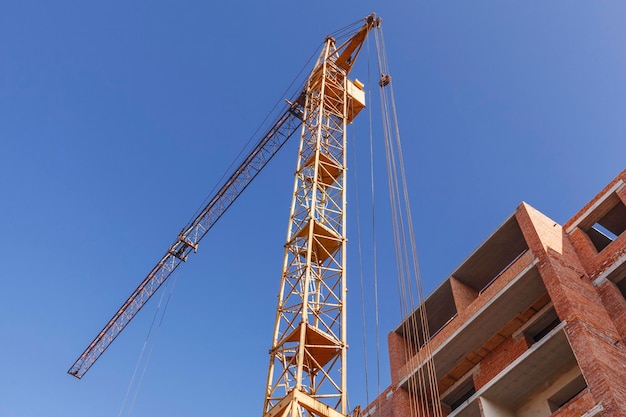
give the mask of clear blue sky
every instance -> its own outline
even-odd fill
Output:
[[[626,1],[346,1],[290,2],[110,1],[23,1],[0,5],[0,252],[2,261],[0,299],[0,417],[40,417],[117,416],[159,299],[158,295],[80,382],[65,371],[162,255],[285,88],[327,34],[375,11],[382,17],[408,173],[424,286],[428,293],[445,277],[524,200],[562,224],[626,166]],[[294,141],[280,154],[204,240],[197,255],[181,268],[132,416],[230,417],[260,414],[295,163]],[[356,280],[352,274],[350,326],[350,406],[366,403]],[[391,269],[380,274],[384,304],[381,325],[382,348],[386,350],[385,334],[399,322]],[[357,153],[366,152],[368,120],[364,115],[354,125]],[[383,356],[382,385],[389,381],[387,362]],[[350,258],[350,272],[356,272],[357,259]],[[350,240],[357,242],[353,225]]]

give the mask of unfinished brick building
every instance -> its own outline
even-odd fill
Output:
[[[429,356],[435,362],[436,386],[439,391],[444,415],[458,417],[626,416],[626,232],[626,169],[565,224],[559,225],[535,209],[524,203],[443,282],[429,295],[421,306],[427,313],[427,325],[408,326],[409,318],[388,336],[392,384],[375,401],[362,411],[362,417],[406,417],[420,415],[408,409],[425,394],[409,394],[409,387],[419,378],[428,379],[421,371]],[[411,348],[410,340],[420,340],[420,349]]]

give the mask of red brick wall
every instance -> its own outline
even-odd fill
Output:
[[[360,416],[375,417],[408,417],[412,416],[417,417],[429,417],[437,415],[431,407],[415,401],[411,401],[409,393],[403,389],[392,386],[389,387],[364,409],[361,411]],[[444,417],[450,415],[451,410],[444,405],[442,411]],[[417,413],[411,412],[411,408],[415,409],[416,406],[419,411]]]
[[[368,414],[368,417],[394,417],[392,403],[391,394],[393,391],[393,387],[389,387],[384,391],[372,402],[364,409],[361,410],[361,416]]]
[[[420,399],[412,398],[408,392],[402,389],[398,389],[393,392],[392,402],[393,404],[393,415],[396,417],[433,417],[437,415],[433,410],[431,405],[420,401]],[[448,410],[444,410],[444,416],[448,415]],[[413,411],[410,410],[417,410],[417,412]]]
[[[583,267],[572,245],[561,227],[553,221],[530,206],[523,203],[517,213],[521,228],[532,250],[540,260],[538,266],[541,275],[560,319],[569,321],[575,318],[583,319],[593,326],[604,330],[610,338],[615,339],[619,338],[618,333],[592,284],[586,275]]]
[[[622,342],[626,342],[626,300],[620,291],[614,283],[609,281],[604,281],[597,289],[598,293],[599,293],[603,303],[612,319],[622,339]]]
[[[623,233],[618,237],[602,251],[598,253],[595,247],[585,232],[577,228],[570,233],[569,238],[575,249],[591,281],[596,278],[613,265],[617,260],[626,255],[626,233]]]
[[[487,355],[480,363],[479,371],[474,376],[474,384],[477,391],[488,383],[494,377],[528,349],[528,344],[524,338],[516,340],[510,337],[504,341],[494,350]]]
[[[626,364],[623,346],[617,347],[606,343],[602,335],[595,329],[591,328],[579,319],[568,324],[566,331],[567,335],[588,385],[589,390],[598,403],[602,403],[605,411],[605,416],[626,416],[626,390],[624,386],[626,379]]]
[[[532,250],[539,258],[539,270],[558,314],[561,319],[567,321],[566,333],[592,395],[597,401],[602,403],[607,415],[614,416],[626,416],[626,349],[621,342],[621,337],[599,295],[586,273],[569,239],[560,226],[529,206],[523,204],[517,214],[523,232]]]
[[[461,312],[465,310],[478,296],[478,292],[453,277],[450,277],[450,281],[453,297],[457,311],[457,312]]]
[[[404,338],[395,332],[388,333],[388,350],[391,374],[391,381],[392,385],[398,384],[401,378],[401,370],[403,366],[407,361],[407,353]]]
[[[580,416],[599,403],[604,407],[603,416],[626,416],[626,305],[626,301],[613,283],[606,282],[595,288],[592,280],[612,266],[616,259],[626,255],[626,232],[598,254],[586,233],[576,228],[568,236],[562,227],[523,202],[516,211],[516,217],[530,250],[480,295],[451,277],[450,282],[458,314],[430,342],[431,350],[435,349],[444,342],[520,272],[538,258],[538,268],[559,318],[568,322],[565,329],[570,344],[589,387],[551,417],[567,417]],[[412,415],[409,411],[411,404],[408,393],[396,385],[415,363],[418,357],[408,358],[403,338],[393,332],[388,336],[392,386],[373,403],[377,408],[371,417],[406,417]],[[482,360],[473,382],[478,390],[524,352],[528,346],[524,339],[516,340],[507,337]],[[626,169],[570,220],[565,227],[573,224],[620,180],[626,181]],[[616,192],[626,205],[626,186]]]
[[[588,389],[585,389],[574,399],[569,402],[564,406],[551,415],[551,417],[580,417],[586,412],[591,409],[595,406],[595,401],[592,396]]]
[[[568,237],[575,249],[584,268],[588,275],[592,274],[594,270],[594,261],[598,253],[596,249],[588,235],[580,229],[576,228],[570,233]]]

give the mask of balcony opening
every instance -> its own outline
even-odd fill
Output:
[[[559,325],[560,321],[553,306],[535,319],[531,319],[532,323],[525,329],[524,333],[528,339],[535,343],[537,342],[547,335],[552,330]]]
[[[470,398],[474,395],[476,391],[473,383],[473,379],[471,375],[464,380],[464,381],[454,388],[442,398],[442,402],[446,405],[449,406],[452,411],[460,407]]]
[[[626,230],[626,207],[622,201],[616,196],[607,200],[614,204],[602,215],[604,210],[600,212],[601,217],[594,222],[591,226],[584,229],[597,251],[600,252],[603,250]]]
[[[527,252],[528,247],[515,216],[511,216],[477,249],[470,256],[457,270],[453,272],[452,276],[478,293],[482,293],[501,276],[523,255]]]
[[[615,241],[616,236],[606,229],[596,223],[587,231],[587,235],[588,235],[597,251],[599,252],[606,248],[614,239]]]
[[[580,375],[567,384],[557,392],[548,399],[548,403],[551,411],[553,413],[571,401],[587,387],[587,385],[582,375]]]
[[[457,314],[456,308],[453,298],[451,286],[449,280],[446,280],[426,299],[424,303],[413,312],[395,331],[405,338],[409,353],[414,356],[419,349],[449,323]],[[428,329],[425,329],[424,323],[426,323]],[[425,317],[421,316],[425,313]]]

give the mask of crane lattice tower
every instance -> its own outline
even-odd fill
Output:
[[[326,37],[322,51],[299,100],[304,102],[301,134],[293,194],[270,358],[263,417],[278,417],[312,415],[323,417],[333,417],[347,414],[346,327],[346,127],[365,105],[365,96],[360,83],[351,81],[347,77],[368,33],[380,21],[372,15],[355,35],[338,47],[332,37]]]

